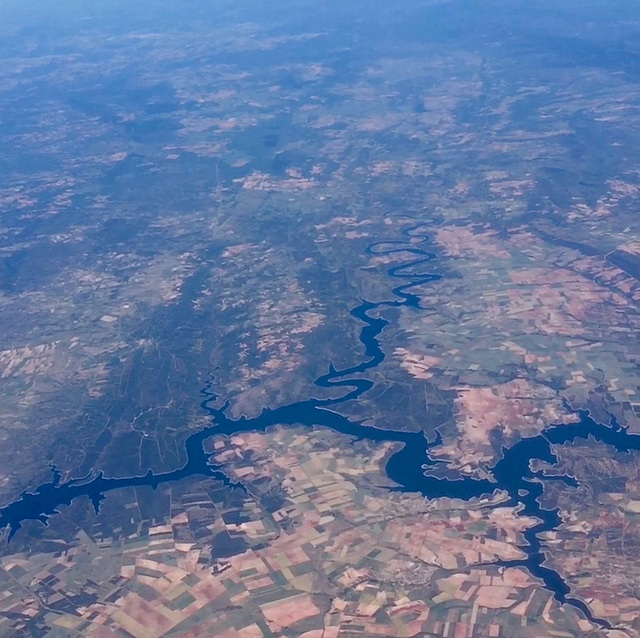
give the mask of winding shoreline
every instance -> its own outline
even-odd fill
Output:
[[[227,404],[218,409],[208,406],[215,395],[205,388],[201,407],[211,416],[212,424],[188,437],[185,442],[186,463],[178,469],[161,473],[148,472],[141,476],[110,478],[100,473],[60,483],[60,474],[53,467],[53,479],[30,492],[25,491],[15,500],[0,509],[0,528],[9,527],[9,541],[27,520],[38,520],[45,524],[61,505],[68,505],[77,497],[88,496],[97,513],[107,492],[127,487],[149,486],[155,489],[161,484],[197,475],[208,476],[221,480],[228,486],[244,489],[242,485],[231,482],[220,466],[209,463],[210,455],[204,451],[203,441],[212,436],[228,436],[247,431],[263,431],[274,425],[324,426],[343,434],[369,440],[402,443],[402,447],[387,459],[385,474],[405,491],[418,492],[429,498],[447,497],[467,500],[499,490],[509,493],[509,505],[520,506],[522,515],[536,517],[540,522],[523,533],[526,544],[519,546],[527,558],[511,561],[499,561],[491,564],[507,567],[523,567],[540,580],[559,602],[571,605],[578,609],[591,621],[605,628],[612,628],[606,620],[595,618],[584,602],[569,595],[570,587],[557,572],[545,566],[544,546],[538,534],[559,528],[562,521],[557,510],[545,510],[538,501],[544,490],[545,476],[531,471],[530,462],[536,458],[552,465],[558,462],[550,446],[590,437],[613,446],[618,450],[640,450],[640,435],[629,434],[624,428],[596,423],[587,412],[579,411],[580,423],[549,425],[541,434],[523,439],[508,449],[503,449],[503,457],[491,469],[494,481],[464,477],[454,480],[437,478],[424,473],[424,467],[435,464],[428,454],[429,448],[440,444],[440,438],[429,443],[422,432],[406,432],[378,429],[347,418],[330,408],[347,401],[356,399],[373,387],[374,383],[368,379],[355,377],[381,364],[386,358],[377,338],[388,324],[388,320],[368,315],[377,308],[406,306],[420,308],[420,300],[409,288],[438,279],[438,275],[412,271],[433,259],[435,255],[406,242],[378,241],[366,248],[369,254],[414,253],[417,259],[388,268],[389,277],[408,281],[393,288],[391,292],[396,299],[374,303],[363,301],[349,313],[363,324],[358,338],[364,347],[364,360],[340,371],[330,364],[328,372],[315,380],[316,385],[323,388],[338,387],[348,390],[341,397],[327,399],[312,398],[276,408],[264,408],[257,417],[232,419],[226,416]],[[410,234],[425,226],[421,223],[404,231],[406,237],[427,239],[426,233]],[[403,246],[376,253],[376,246]],[[553,479],[571,481],[571,477],[553,477]]]

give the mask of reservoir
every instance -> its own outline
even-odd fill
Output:
[[[538,499],[543,494],[545,477],[530,470],[531,460],[542,460],[552,465],[557,462],[551,446],[591,437],[621,451],[640,450],[640,435],[631,434],[615,424],[608,426],[596,422],[585,412],[580,412],[580,421],[572,424],[552,424],[536,436],[523,439],[503,452],[503,456],[490,471],[494,480],[481,480],[467,477],[451,480],[428,475],[428,467],[434,464],[428,449],[440,443],[439,437],[429,442],[422,433],[381,430],[347,418],[335,410],[338,405],[358,398],[373,386],[372,380],[357,376],[379,365],[385,357],[377,338],[387,324],[386,320],[373,316],[379,307],[419,306],[419,298],[410,292],[410,287],[432,281],[437,276],[420,271],[434,256],[411,245],[379,251],[381,245],[390,246],[392,241],[370,245],[368,252],[381,254],[402,250],[416,255],[416,259],[388,270],[388,276],[406,281],[392,290],[395,299],[377,303],[363,302],[351,311],[351,315],[363,324],[359,336],[364,348],[364,361],[339,371],[330,363],[328,373],[315,380],[318,387],[344,387],[344,394],[338,398],[326,399],[311,398],[276,408],[265,408],[257,417],[230,419],[226,414],[227,405],[217,409],[208,406],[212,395],[204,389],[202,407],[211,416],[211,425],[192,435],[185,442],[187,462],[180,468],[165,473],[155,473],[150,470],[145,475],[119,478],[106,477],[101,472],[63,482],[57,470],[53,467],[53,479],[32,491],[22,493],[18,499],[0,509],[0,528],[9,527],[9,540],[26,520],[38,520],[44,523],[61,507],[80,497],[88,497],[97,512],[107,492],[128,487],[148,486],[155,488],[162,484],[198,475],[218,478],[231,488],[244,489],[242,485],[232,483],[219,466],[211,464],[202,444],[211,436],[226,436],[249,431],[259,432],[276,425],[321,426],[351,436],[372,441],[400,443],[401,447],[387,460],[386,473],[402,490],[421,493],[428,498],[448,497],[466,500],[499,490],[508,493],[510,505],[519,506],[523,515],[535,517],[539,522],[524,533],[525,541],[521,548],[526,555],[525,559],[498,563],[504,567],[521,566],[542,581],[559,602],[576,606],[591,620],[607,628],[606,621],[595,619],[583,601],[570,597],[570,589],[558,573],[544,566],[544,555],[539,533],[556,529],[562,522],[557,511],[542,509]],[[575,479],[568,477],[552,477],[575,486]],[[405,232],[416,238],[416,227]]]

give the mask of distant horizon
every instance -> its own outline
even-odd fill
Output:
[[[618,2],[350,2],[39,2],[0,3],[0,327],[0,636],[162,638],[345,638],[349,636],[639,637],[640,535],[640,228],[636,220],[640,193],[640,5]]]

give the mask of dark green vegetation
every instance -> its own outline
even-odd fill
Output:
[[[344,417],[414,440],[441,438],[431,451],[437,477],[483,483],[504,456],[524,439],[536,439],[553,423],[572,423],[578,410],[589,410],[594,420],[640,430],[640,304],[638,206],[640,179],[638,157],[640,46],[637,8],[627,3],[432,2],[374,6],[368,3],[181,3],[175,6],[111,1],[94,6],[76,2],[3,3],[0,18],[0,507],[50,479],[50,466],[58,467],[61,484],[98,471],[111,478],[168,476],[186,463],[185,441],[210,425],[200,392],[213,386],[213,409],[226,405],[229,422],[257,419],[262,411],[316,399],[329,405],[353,386],[359,390],[334,408]],[[593,504],[553,523],[559,535],[549,540],[555,569],[598,618],[631,627],[634,557],[611,544],[588,575],[556,558],[603,513]],[[30,521],[3,551],[8,560],[19,548],[33,554],[76,545],[79,531],[117,539],[166,522],[165,499],[140,483],[136,519],[112,490],[97,518],[88,502],[75,501],[49,529]],[[329,366],[342,371],[363,358],[354,308],[365,308],[373,322],[388,322],[378,339],[386,357],[378,367],[355,367],[346,377],[356,386],[313,385]],[[249,545],[231,537],[206,537],[207,513],[196,535],[221,555],[236,555]],[[635,499],[606,494],[601,506],[637,517]],[[541,497],[564,500],[575,487],[553,485]],[[590,446],[571,448],[578,466]],[[583,472],[579,489],[589,490],[591,477]],[[635,482],[629,477],[622,491],[633,495]]]

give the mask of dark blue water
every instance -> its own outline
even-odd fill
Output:
[[[640,450],[640,438],[615,425],[611,427],[597,423],[582,411],[579,423],[568,425],[551,425],[538,436],[523,439],[512,447],[503,450],[503,458],[491,469],[493,481],[464,477],[454,480],[425,475],[425,469],[435,464],[428,454],[428,449],[440,443],[439,437],[429,443],[422,433],[381,430],[347,418],[332,409],[335,405],[358,398],[374,384],[368,379],[353,377],[381,364],[385,357],[377,338],[388,322],[374,315],[379,308],[404,306],[420,308],[420,300],[410,289],[434,280],[437,276],[420,270],[435,256],[405,242],[379,242],[367,248],[370,253],[412,252],[417,259],[388,269],[389,276],[408,281],[392,289],[394,299],[377,303],[363,302],[351,311],[352,316],[365,324],[360,332],[360,340],[364,346],[365,359],[360,363],[338,371],[331,363],[328,373],[315,380],[319,387],[343,387],[346,392],[338,398],[326,399],[312,398],[273,409],[265,408],[258,417],[231,419],[226,415],[228,405],[216,409],[210,405],[216,397],[210,387],[204,389],[202,407],[212,416],[212,425],[190,436],[185,442],[187,461],[183,467],[164,473],[148,472],[142,476],[109,478],[100,473],[61,483],[59,474],[53,467],[53,479],[31,492],[23,492],[17,500],[0,509],[0,528],[9,527],[11,540],[25,520],[38,520],[44,523],[63,505],[68,505],[77,497],[88,496],[97,512],[107,492],[127,487],[149,486],[155,489],[161,484],[199,475],[220,479],[227,485],[245,490],[243,486],[231,482],[219,466],[210,463],[210,455],[203,450],[204,440],[215,435],[229,435],[246,431],[262,431],[273,425],[323,426],[344,434],[367,440],[396,442],[404,445],[387,461],[386,473],[402,490],[419,492],[429,498],[446,497],[467,500],[501,489],[509,494],[511,504],[521,506],[522,514],[538,518],[540,522],[524,533],[526,544],[521,547],[527,556],[524,560],[502,561],[499,565],[524,567],[533,575],[541,579],[559,602],[573,605],[582,611],[587,618],[609,628],[607,621],[595,619],[583,601],[568,596],[570,588],[558,573],[544,566],[544,558],[539,533],[557,528],[561,522],[558,511],[543,509],[538,502],[544,488],[543,480],[551,480],[530,469],[531,460],[538,459],[553,465],[558,462],[550,446],[592,437],[623,451]],[[405,232],[408,236],[425,238],[418,226]],[[573,485],[577,483],[570,477],[553,477]],[[396,244],[398,248],[381,248]]]

